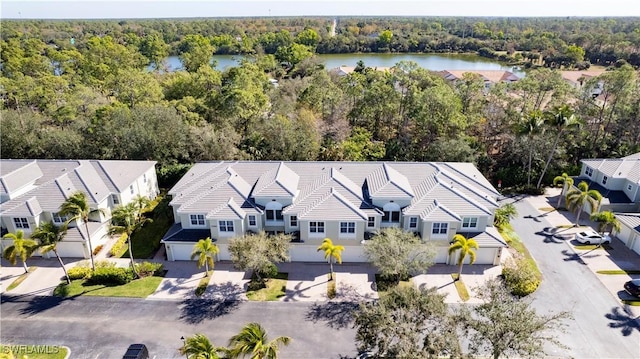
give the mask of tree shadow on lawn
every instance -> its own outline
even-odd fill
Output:
[[[622,309],[619,307],[614,307],[611,311],[611,313],[608,313],[604,316],[612,322],[607,325],[611,328],[620,329],[623,336],[630,336],[634,330],[640,331],[640,317],[635,317],[629,308]]]
[[[325,321],[328,327],[335,329],[341,329],[349,327],[353,323],[355,310],[359,307],[359,303],[348,301],[330,301],[321,304],[315,303],[309,309],[306,314],[306,319],[315,323],[319,321]]]

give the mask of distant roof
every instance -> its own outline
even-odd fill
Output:
[[[562,78],[568,81],[575,83],[579,83],[581,78],[585,80],[598,76],[605,72],[605,70],[586,70],[584,71],[561,71]]]
[[[354,72],[356,67],[350,66],[340,66],[330,70],[330,72],[332,72],[336,73],[341,76],[345,76],[353,72]],[[377,71],[381,71],[383,72],[390,71],[392,67],[368,67]]]
[[[499,70],[444,70],[439,72],[441,76],[448,80],[457,80],[462,79],[465,73],[478,74],[484,81],[493,83],[504,82],[510,82],[517,81],[521,78],[509,71]]]
[[[243,213],[260,213],[264,209],[253,200],[256,193],[261,196],[267,191],[274,195],[296,193],[291,204],[283,209],[283,213],[297,213],[299,218],[346,219],[366,220],[368,216],[381,215],[381,210],[372,204],[375,197],[405,198],[411,202],[404,210],[406,214],[420,216],[424,219],[460,220],[466,216],[490,215],[498,207],[496,199],[499,194],[473,164],[465,163],[367,162],[292,162],[247,161],[229,162],[198,162],[169,192],[173,197],[171,205],[176,206],[178,213],[202,213],[213,219],[232,219],[244,217]],[[232,184],[231,180],[245,183],[236,189]],[[286,173],[287,178],[279,178]]]
[[[3,189],[10,199],[0,205],[0,215],[15,215],[34,216],[43,211],[53,212],[57,210],[64,200],[77,190],[87,193],[90,206],[94,207],[113,193],[120,193],[137,178],[155,165],[156,161],[113,161],[91,160],[19,160],[1,159],[0,164],[0,176]],[[17,185],[19,178],[23,181],[23,185]],[[25,187],[24,183],[30,183],[29,187]]]

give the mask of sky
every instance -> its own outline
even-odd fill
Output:
[[[551,16],[640,16],[640,0],[634,0],[440,0],[403,0],[399,1],[357,0],[332,1],[302,0],[282,0],[278,1],[258,0],[202,0],[198,1],[156,0],[109,1],[101,0],[66,1],[54,0],[0,0],[0,19],[84,19],[165,18],[212,17],[267,16],[479,16],[502,17]]]

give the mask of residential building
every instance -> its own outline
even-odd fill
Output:
[[[636,212],[640,211],[640,152],[632,155],[617,159],[585,159],[581,160],[582,166],[580,175],[574,178],[574,186],[583,180],[589,184],[589,188],[598,190],[604,197],[601,203],[600,210],[606,210],[618,212]]]
[[[112,210],[118,206],[127,204],[139,195],[154,198],[159,193],[155,169],[155,161],[62,160],[36,160],[18,159],[14,160],[2,159],[0,163],[0,223],[3,234],[23,230],[27,238],[42,222],[51,221],[60,226],[68,220],[59,214],[61,204],[73,193],[81,191],[86,194],[92,212],[88,225],[93,248],[107,241],[106,235]],[[84,224],[77,221],[70,223],[68,232],[64,240],[58,244],[58,253],[64,257],[89,258],[88,236]],[[2,240],[3,247],[10,244],[8,240]]]
[[[618,220],[620,224],[621,229],[619,232],[615,232],[616,237],[622,241],[627,247],[640,254],[640,213],[616,213],[615,215]]]
[[[498,83],[504,82],[505,83],[512,83],[517,81],[521,78],[509,71],[497,70],[444,70],[436,73],[446,80],[454,84],[463,79],[464,74],[469,73],[478,75],[484,82],[485,91],[487,90],[492,86]]]
[[[452,257],[448,255],[448,248],[454,235],[460,234],[478,241],[477,264],[497,264],[506,244],[493,225],[494,212],[497,207],[498,192],[471,163],[350,162],[222,162],[197,162],[169,192],[175,223],[163,238],[169,260],[189,260],[195,241],[211,236],[220,249],[217,260],[230,260],[228,245],[230,239],[252,232],[289,233],[294,237],[290,254],[292,261],[324,261],[324,256],[316,250],[325,237],[331,238],[334,243],[346,246],[341,258],[346,262],[364,262],[363,248],[374,234],[387,227],[399,227],[413,233],[424,241],[433,243],[437,250],[437,263],[453,263]]]
[[[588,82],[590,80],[601,75],[606,70],[586,70],[582,71],[561,71],[561,77],[573,88],[579,90],[583,88]],[[591,95],[595,97],[601,94],[603,90],[603,83],[604,82],[600,81],[595,84],[591,91]]]

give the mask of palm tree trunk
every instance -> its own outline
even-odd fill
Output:
[[[460,262],[458,272],[458,279],[456,280],[460,280],[461,279],[461,275],[464,262],[464,258],[462,258],[462,260]]]
[[[56,249],[53,249],[54,253],[56,256],[64,272],[66,281],[67,281],[67,284],[70,284],[71,282],[66,268],[63,262]]]
[[[93,272],[95,272],[95,265],[94,260],[93,249],[92,245],[91,238],[88,225],[88,218],[85,220],[84,221],[85,227],[87,234],[88,243],[90,252],[90,257],[92,269]]]
[[[330,268],[330,277],[331,279],[329,280],[333,280],[333,261],[331,257],[329,258]]]
[[[128,245],[129,255],[131,263],[132,271],[133,269],[134,277],[135,279],[139,278],[139,275],[135,266],[135,264],[132,249],[132,241],[131,234],[128,234]]]
[[[541,184],[547,169],[552,159],[554,154],[561,135],[563,131],[559,129],[558,135],[557,135],[553,145],[542,172],[537,184],[536,188],[540,188]]]
[[[565,191],[566,187],[566,183],[563,183],[563,188],[560,194],[557,206],[557,208],[560,208]]]
[[[209,272],[208,265],[208,261],[205,261],[205,271],[206,269],[205,273],[205,277],[209,276],[208,275],[208,270]]]
[[[581,206],[579,206],[578,211],[576,218],[576,222],[575,225],[578,226],[579,226],[579,219],[581,214],[584,209],[584,204]]]
[[[26,262],[27,261],[23,261],[23,267],[25,271],[25,273],[28,273],[28,268]]]

